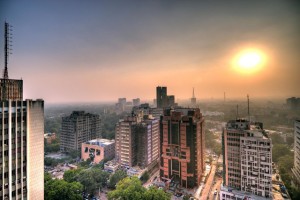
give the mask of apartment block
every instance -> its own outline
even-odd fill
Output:
[[[204,123],[204,119],[199,109],[179,108],[177,109],[165,109],[163,115],[160,120],[160,138],[161,142],[160,149],[161,154],[160,161],[160,176],[162,180],[168,181],[172,180],[178,183],[183,187],[188,188],[192,188],[199,185],[203,173],[205,169],[205,164]]]
[[[73,111],[73,113],[69,116],[63,117],[62,120],[62,129],[60,139],[61,142],[60,147],[61,151],[66,152],[73,150],[81,150],[81,144],[88,141],[93,139],[100,138],[101,136],[101,120],[99,115],[94,114],[86,113],[83,111]]]
[[[145,168],[152,163],[158,159],[159,155],[159,120],[147,115],[131,115],[133,116],[128,116],[118,122],[116,126],[115,143],[116,141],[116,152],[115,156],[118,163],[121,165],[128,167],[132,167],[137,165],[143,168]]]
[[[223,152],[224,159],[223,160],[223,185],[229,188],[243,191],[251,193],[251,194],[266,198],[271,198],[272,194],[272,145],[271,140],[267,135],[263,129],[263,124],[259,122],[253,122],[243,119],[236,119],[228,122],[226,126],[223,130],[222,138]]]
[[[97,163],[101,162],[104,159],[111,160],[115,155],[115,142],[114,140],[102,139],[98,138],[98,139],[91,140],[84,143],[82,143],[81,154],[81,159],[85,160],[85,161],[90,158],[92,162]]]
[[[294,165],[292,169],[293,177],[293,185],[298,188],[300,189],[300,120],[296,120],[294,123]]]
[[[44,129],[44,104],[43,100],[31,101],[33,100],[17,101],[7,100],[9,101],[1,101],[0,114],[0,127],[2,131],[0,133],[0,186],[0,195],[1,199],[44,199],[44,139],[43,135]]]

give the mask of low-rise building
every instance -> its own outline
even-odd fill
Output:
[[[93,161],[91,162],[97,163],[101,162],[104,159],[110,159],[114,158],[115,150],[115,142],[114,140],[102,139],[96,139],[83,143],[82,144],[81,153],[81,157],[83,160],[87,160],[89,158]]]
[[[264,200],[273,199],[271,198],[267,198],[260,196],[255,195],[252,193],[235,189],[230,187],[225,186],[221,186],[220,193],[219,191],[220,200],[245,200],[243,199],[250,200]]]
[[[45,133],[44,136],[45,141],[46,139],[47,144],[51,144],[53,140],[57,139],[56,138],[56,134],[54,133]]]

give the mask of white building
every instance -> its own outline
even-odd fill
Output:
[[[270,198],[272,195],[272,146],[271,139],[267,135],[263,129],[263,124],[259,122],[250,122],[244,119],[239,119],[235,120],[229,121],[223,131],[223,154],[224,158],[223,165],[223,184],[228,187],[243,191],[252,193],[253,195],[257,195],[257,198],[261,197]]]
[[[293,178],[293,183],[296,187],[300,188],[300,120],[296,120],[294,124],[294,167],[292,168]]]

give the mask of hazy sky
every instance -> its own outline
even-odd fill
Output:
[[[1,39],[0,44],[3,48],[5,18],[13,27],[13,53],[9,60],[9,78],[24,79],[24,98],[42,98],[47,102],[63,102],[116,101],[118,97],[149,99],[155,98],[155,87],[159,85],[168,87],[168,92],[181,99],[190,98],[194,86],[196,97],[200,100],[204,98],[222,98],[225,90],[228,98],[244,98],[248,92],[253,98],[266,97],[279,97],[300,96],[300,1],[267,0],[235,1],[139,1],[64,0],[32,1],[0,0]],[[252,74],[242,73],[232,68],[232,60],[239,52],[249,48],[257,49],[265,54],[267,59],[262,69]],[[1,47],[1,68],[4,68],[4,53]]]

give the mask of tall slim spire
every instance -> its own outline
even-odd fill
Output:
[[[4,47],[5,59],[3,75],[3,79],[7,79],[9,78],[8,75],[8,58],[10,53],[11,55],[11,49],[12,51],[11,47],[12,46],[11,44],[11,40],[9,39],[13,38],[10,36],[12,35],[11,32],[11,25],[10,27],[9,23],[5,22],[4,28],[5,30],[5,36]]]
[[[194,87],[193,89],[193,96],[191,97],[195,98],[194,91]]]

